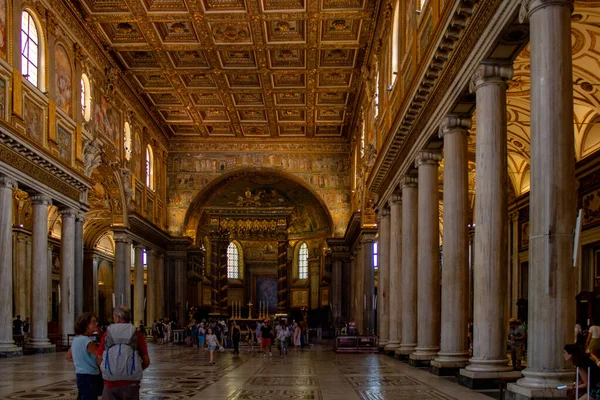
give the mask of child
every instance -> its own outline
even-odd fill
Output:
[[[206,342],[208,346],[209,354],[210,357],[209,361],[209,365],[214,365],[215,363],[214,359],[215,355],[215,350],[217,349],[218,343],[217,338],[212,329],[210,327],[207,332],[206,338]]]

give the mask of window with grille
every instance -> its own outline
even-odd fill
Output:
[[[152,149],[150,145],[148,145],[146,149],[146,186],[150,189],[154,190],[154,186],[153,165],[153,153]]]
[[[38,83],[39,46],[38,32],[34,21],[30,13],[26,11],[22,11],[21,30],[21,53],[22,57],[21,64],[21,72],[28,81],[37,87]]]
[[[308,279],[308,247],[306,243],[302,243],[301,248],[300,246],[298,257],[298,279]]]
[[[235,243],[231,242],[227,249],[227,275],[228,279],[239,279],[239,251]]]
[[[85,73],[81,77],[81,100],[80,98],[81,104],[81,110],[84,121],[89,121],[91,117],[91,95],[89,79]]]

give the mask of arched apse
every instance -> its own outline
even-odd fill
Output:
[[[186,213],[183,226],[184,234],[193,238],[203,238],[208,222],[208,209],[223,208],[234,208],[238,209],[251,208],[260,213],[260,209],[279,208],[289,210],[288,233],[290,239],[325,236],[331,236],[335,229],[333,220],[329,209],[320,196],[296,177],[278,170],[263,168],[245,168],[225,174],[209,183],[192,201]]]

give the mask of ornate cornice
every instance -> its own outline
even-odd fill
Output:
[[[222,141],[204,140],[200,142],[171,141],[169,149],[169,153],[184,152],[195,152],[199,151],[210,152],[221,152],[225,151],[230,152],[256,151],[261,152],[278,151],[282,151],[284,146],[286,152],[297,152],[342,153],[349,153],[351,150],[351,145],[346,142],[333,143],[321,141],[316,139],[311,139],[303,142],[295,141],[267,141],[269,140],[257,141],[244,140],[236,141]]]
[[[412,145],[421,133],[426,123],[447,94],[450,86],[456,75],[458,69],[462,67],[476,43],[480,39],[483,32],[488,26],[489,21],[503,2],[502,0],[490,0],[476,8],[476,1],[462,0],[457,2],[456,6],[449,16],[445,30],[440,35],[442,39],[427,63],[417,75],[421,77],[416,86],[404,96],[408,100],[401,108],[396,119],[392,125],[391,132],[379,155],[374,167],[375,173],[371,174],[367,185],[370,190],[378,193],[386,189],[394,178],[393,174],[397,172],[398,163],[408,158]]]
[[[91,186],[90,181],[76,173],[61,165],[44,152],[30,144],[22,138],[6,129],[4,126],[0,126],[0,162],[3,162],[71,199],[78,202],[84,199],[84,195]]]

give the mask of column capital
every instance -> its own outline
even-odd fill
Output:
[[[74,218],[78,215],[78,211],[68,207],[64,207],[59,209],[59,213],[63,218],[67,217],[67,218],[71,217]]]
[[[366,244],[373,243],[375,241],[373,237],[368,236],[364,236],[360,238],[360,243],[364,245]]]
[[[558,6],[568,7],[572,13],[574,9],[573,0],[521,0],[521,3],[519,15],[519,23],[524,23],[529,20],[532,14],[541,8],[546,7],[551,5]]]
[[[411,175],[405,175],[401,180],[400,185],[401,189],[406,187],[411,188],[417,188],[418,180],[419,179],[415,176]]]
[[[113,234],[113,238],[114,242],[121,242],[129,244],[133,243],[132,242],[132,241],[127,234],[121,233],[115,233],[117,234]]]
[[[518,221],[519,217],[519,211],[517,211],[519,210],[515,211],[511,213],[510,212],[510,216],[511,220],[515,222]]]
[[[165,254],[161,252],[159,253],[157,253],[156,258],[160,260],[160,259],[164,259],[165,258]]]
[[[391,214],[391,210],[388,208],[383,208],[381,211],[381,218],[389,218]]]
[[[35,194],[30,196],[30,200],[33,204],[37,204],[44,205],[48,206],[52,204],[52,201],[50,197],[42,194]]]
[[[443,118],[439,128],[439,137],[442,138],[447,134],[458,133],[463,133],[468,135],[468,131],[472,125],[472,120],[470,115],[460,114],[449,114]]]
[[[18,187],[17,181],[5,175],[0,175],[0,188],[5,188],[14,189]]]
[[[512,79],[514,72],[512,64],[491,64],[481,63],[477,68],[472,78],[471,79],[469,89],[471,93],[475,93],[478,88],[488,84],[500,84],[505,85],[506,81]]]
[[[150,256],[156,256],[157,252],[155,249],[147,248],[146,249],[146,254]]]
[[[139,249],[143,250],[146,247],[142,244],[138,243],[134,243],[133,246],[134,250]]]
[[[440,161],[443,159],[440,153],[426,150],[421,150],[418,154],[415,159],[415,167],[418,167],[422,165],[433,165],[438,166]]]
[[[394,194],[390,197],[389,202],[389,207],[401,205],[402,201],[402,199],[401,195],[395,194]]]
[[[76,220],[83,223],[87,220],[86,214],[87,213],[79,211],[76,216]]]

